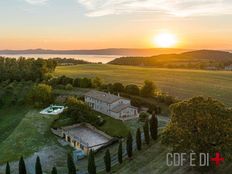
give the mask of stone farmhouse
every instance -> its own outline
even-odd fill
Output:
[[[225,70],[230,71],[232,71],[232,64],[230,65],[225,67]]]
[[[96,111],[97,111],[112,117],[116,119],[125,120],[135,118],[138,116],[138,110],[136,107],[132,106],[131,107],[131,103],[129,99],[126,99],[118,95],[114,95],[109,93],[102,92],[94,90],[91,90],[85,94],[85,101],[90,107]]]

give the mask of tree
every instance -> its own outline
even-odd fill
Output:
[[[139,150],[140,151],[142,147],[141,136],[141,132],[139,127],[136,132],[136,140],[137,150]]]
[[[148,120],[149,116],[150,115],[146,112],[141,112],[139,115],[139,121],[144,122],[147,120]]]
[[[9,162],[7,162],[6,167],[5,174],[10,174],[11,173],[10,168]]]
[[[54,168],[53,166],[51,174],[57,174],[57,170],[55,166]]]
[[[113,87],[113,91],[116,93],[123,92],[124,90],[124,85],[123,87],[122,83],[114,83],[112,89]]]
[[[35,172],[37,174],[42,174],[43,173],[42,170],[42,166],[41,165],[39,156],[38,155],[36,159]]]
[[[158,136],[158,121],[154,111],[150,120],[150,133],[153,140],[156,140]]]
[[[144,85],[141,90],[141,96],[146,97],[150,97],[154,96],[154,94],[156,87],[152,81],[146,80],[144,83]]]
[[[19,163],[19,174],[27,174],[25,163],[23,157],[21,157]]]
[[[172,147],[174,151],[187,153],[194,152],[197,156],[200,153],[204,153],[215,154],[215,152],[221,152],[225,158],[231,159],[232,155],[231,151],[232,141],[231,136],[232,138],[232,110],[226,107],[218,101],[211,98],[195,97],[192,99],[176,103],[170,106],[171,115],[171,119],[162,136],[162,142]],[[197,160],[196,163],[197,166]]]
[[[105,153],[104,159],[105,165],[105,169],[107,173],[111,172],[111,157],[109,149],[107,149],[107,151]]]
[[[81,100],[79,100],[74,97],[69,97],[66,101],[66,103],[68,107],[64,112],[63,115],[77,122],[87,122],[92,124],[96,124],[99,120],[99,118],[97,116],[87,104]]]
[[[73,85],[75,87],[80,87],[80,83],[81,79],[80,78],[76,78],[75,80],[74,78]]]
[[[27,59],[23,57],[17,58],[19,59],[13,58],[8,58],[0,57],[0,82],[3,81],[7,80],[14,81],[14,80],[19,81],[21,80],[32,81],[34,82],[43,80],[47,73],[52,73],[55,69],[57,64],[54,60],[36,59],[29,58]]]
[[[96,174],[96,167],[95,162],[94,151],[91,149],[89,153],[88,160],[88,170],[89,174]]]
[[[67,159],[68,173],[69,174],[76,174],[76,170],[75,163],[74,163],[72,155],[69,153],[68,152]]]
[[[103,82],[101,78],[97,77],[96,77],[92,80],[92,84],[94,88],[98,88],[102,86]]]
[[[125,89],[126,93],[134,95],[139,95],[140,94],[140,90],[138,86],[136,85],[130,84],[132,85],[127,85]]]
[[[122,152],[123,154],[122,149],[122,143],[120,140],[118,148],[118,161],[120,164],[124,161],[123,160]]]
[[[64,75],[57,78],[57,84],[62,85],[73,84],[73,79],[69,77],[67,77]]]
[[[36,107],[43,107],[48,105],[51,104],[52,100],[53,100],[52,91],[52,87],[48,85],[44,84],[39,84],[35,86],[34,86],[30,92],[29,91],[28,99],[29,103],[35,106]]]
[[[129,159],[131,159],[133,154],[133,139],[131,134],[129,131],[127,138],[127,154]]]
[[[149,129],[149,125],[148,120],[146,120],[144,125],[143,128],[145,141],[148,146],[150,144],[150,140]]]
[[[91,88],[92,87],[92,83],[91,79],[85,78],[84,78],[80,80],[80,87],[83,88]]]

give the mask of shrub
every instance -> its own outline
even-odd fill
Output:
[[[97,116],[96,126],[97,124],[97,126],[101,126],[104,125],[105,121],[101,116]]]
[[[66,90],[72,90],[73,88],[74,87],[70,84],[67,84],[65,87]]]

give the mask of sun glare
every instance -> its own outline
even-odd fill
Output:
[[[154,43],[157,47],[166,48],[172,47],[176,45],[177,41],[177,40],[176,36],[170,33],[162,33],[158,34],[158,35],[154,37]]]

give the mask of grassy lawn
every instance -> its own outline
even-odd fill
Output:
[[[90,90],[91,89],[83,88],[75,88],[71,90],[59,89],[54,89],[54,91],[53,91],[55,95],[64,95],[71,96],[75,96],[79,97],[82,96]]]
[[[104,115],[100,113],[97,113],[97,114],[102,116],[102,117],[105,121],[105,122],[102,126],[96,127],[100,130],[104,132],[113,137],[125,137],[127,136],[130,129],[120,120],[115,119],[111,117]]]
[[[100,130],[113,137],[123,137],[127,136],[129,129],[121,120],[118,120],[111,117],[98,112],[95,112],[96,115],[100,115],[105,121],[105,123],[101,126],[96,127]],[[52,125],[54,127],[62,127],[75,124],[77,123],[74,120],[66,118],[62,118],[60,119],[55,121]]]
[[[17,115],[19,115],[18,122],[19,123],[15,129],[10,131],[12,133],[0,143],[0,163],[5,163],[6,161],[10,161],[19,159],[21,155],[26,156],[27,156],[37,151],[42,147],[46,145],[50,145],[55,143],[55,138],[50,131],[50,125],[51,123],[54,119],[54,117],[45,117],[39,114],[37,110],[31,110],[25,113],[26,110],[18,110],[18,114],[10,113],[8,116],[12,118],[17,117]],[[12,123],[7,125],[15,125],[17,124],[13,122],[11,118]],[[21,122],[20,122],[19,118],[22,118]],[[13,108],[14,111],[18,108]],[[1,123],[0,125],[5,125]],[[12,128],[9,129],[13,129],[13,126]]]
[[[93,65],[62,66],[56,68],[55,75],[59,76],[62,75],[66,75],[74,78],[77,77],[93,77],[97,76],[105,80],[105,82],[121,82],[125,84],[136,84],[141,86],[144,80],[151,80],[155,82],[159,88],[171,95],[176,96],[182,99],[191,97],[199,95],[211,96],[221,101],[230,106],[232,106],[232,92],[232,72],[220,71],[189,70],[179,69],[150,68],[148,67],[123,66],[113,65],[98,65],[100,64]]]
[[[18,125],[20,122],[25,116],[25,113],[26,115],[28,109],[22,106],[17,106],[15,107],[5,107],[1,109],[0,110],[0,133],[1,131],[0,138],[0,142],[4,141],[14,130]]]

